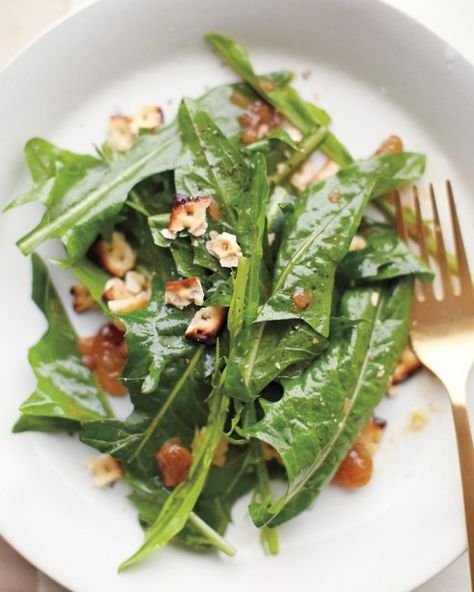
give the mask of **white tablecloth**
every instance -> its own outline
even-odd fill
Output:
[[[0,66],[35,36],[58,18],[94,0],[0,0]],[[388,4],[396,7],[417,19],[453,45],[457,50],[474,63],[474,0],[383,0]],[[39,572],[23,559],[0,538],[0,592],[68,592]],[[468,564],[466,554],[436,577],[417,589],[416,592],[468,592]]]

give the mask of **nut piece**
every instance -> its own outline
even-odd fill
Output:
[[[113,149],[118,152],[125,153],[132,147],[134,140],[134,135],[131,129],[131,122],[130,118],[122,115],[115,115],[110,117],[109,122],[107,136],[108,142]]]
[[[125,313],[144,308],[148,305],[151,295],[151,290],[148,278],[143,274],[133,271],[128,271],[124,280],[117,278],[112,278],[106,282],[103,295],[103,299],[107,304],[110,310],[115,313]]]
[[[175,196],[169,222],[167,228],[161,231],[163,236],[168,239],[172,240],[176,239],[178,231],[186,230],[192,235],[196,237],[202,236],[206,231],[208,225],[206,217],[206,211],[213,201],[209,198],[199,197],[193,200],[188,195],[176,193]]]
[[[404,349],[401,357],[396,367],[391,379],[391,385],[396,385],[408,379],[412,375],[422,368],[422,364],[408,344]]]
[[[178,308],[182,309],[191,304],[202,306],[204,301],[204,292],[200,280],[197,276],[192,276],[194,277],[173,281],[169,281],[165,283],[165,304],[169,304]]]
[[[238,258],[242,257],[242,252],[240,246],[238,245],[236,235],[225,232],[219,234],[215,231],[211,231],[210,236],[212,239],[206,242],[206,248],[211,255],[219,259],[219,263],[223,267],[227,268],[238,267]]]
[[[225,437],[221,437],[218,444],[212,460],[212,465],[219,467],[223,467],[226,462],[229,445],[227,440]],[[206,428],[202,427],[196,434],[192,442],[191,447],[194,455],[196,453],[202,443],[205,436]]]
[[[90,310],[97,309],[98,305],[91,295],[87,287],[83,283],[78,283],[73,285],[70,290],[70,293],[73,297],[73,307],[76,312],[81,313]]]
[[[212,344],[221,331],[225,321],[227,313],[227,308],[219,306],[209,306],[198,310],[191,321],[184,335],[189,339],[204,344]]]
[[[340,169],[336,162],[332,161],[333,160],[328,159],[326,163],[322,167],[313,177],[313,182],[318,182],[326,179],[332,176],[337,173]]]
[[[388,138],[383,141],[379,147],[374,153],[374,155],[381,155],[401,152],[403,149],[403,143],[399,136],[394,135],[390,135]]]
[[[363,250],[368,246],[367,242],[363,236],[359,235],[355,235],[352,239],[352,240],[349,247],[349,252],[351,252]]]
[[[91,473],[94,485],[100,487],[110,486],[123,477],[125,473],[118,461],[109,454],[102,454],[94,458],[86,460],[86,464]]]
[[[161,108],[155,105],[145,105],[132,114],[131,118],[130,127],[133,134],[138,134],[140,129],[154,130],[163,124],[164,120],[163,114]]]
[[[136,261],[136,257],[135,253],[125,238],[124,234],[120,232],[114,231],[112,235],[112,240],[109,244],[102,236],[97,242],[95,248],[99,261],[103,268],[116,277],[122,277],[127,272],[131,270],[134,266]]]
[[[305,162],[291,175],[290,180],[291,185],[297,189],[298,191],[303,192],[308,186],[312,184],[317,173],[313,165],[309,162]]]

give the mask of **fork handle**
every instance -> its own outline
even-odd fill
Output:
[[[465,404],[453,400],[452,407],[458,448],[462,482],[467,533],[468,545],[468,552],[470,568],[471,582],[471,589],[474,592],[474,449],[467,408]]]

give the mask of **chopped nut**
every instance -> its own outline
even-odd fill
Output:
[[[110,243],[101,237],[96,243],[95,248],[99,261],[103,268],[113,275],[119,277],[124,275],[134,267],[136,261],[136,257],[135,253],[125,238],[124,234],[120,232],[114,231],[112,235],[112,239]]]
[[[398,136],[394,135],[390,135],[387,139],[386,138],[375,152],[374,155],[381,155],[401,152],[403,149],[403,142]]]
[[[131,125],[130,118],[120,115],[117,115],[110,117],[109,122],[107,138],[108,138],[108,142],[112,148],[118,152],[127,152],[132,147],[134,140],[134,135],[131,129]]]
[[[94,300],[87,287],[81,283],[77,283],[71,287],[70,292],[73,297],[73,307],[76,312],[81,313],[90,310],[97,309],[99,304]]]
[[[368,246],[367,242],[363,236],[359,235],[355,235],[352,239],[352,240],[349,247],[349,252],[351,252],[363,250]]]
[[[125,313],[144,308],[148,305],[151,294],[151,290],[148,278],[144,275],[130,270],[125,276],[125,280],[117,278],[112,278],[106,282],[103,298],[112,312],[117,313]]]
[[[189,339],[198,342],[198,343],[209,344],[213,343],[223,327],[227,313],[227,308],[219,306],[209,306],[198,310],[191,321],[184,335]]]
[[[267,462],[274,460],[276,460],[279,464],[284,465],[281,457],[277,450],[266,442],[261,442],[261,446],[263,459]]]
[[[339,171],[339,167],[336,162],[331,160],[327,160],[327,161],[322,167],[314,176],[313,181],[318,182],[327,179],[335,174]]]
[[[157,106],[148,105],[150,106],[143,106],[131,115],[130,128],[133,134],[138,134],[140,129],[154,130],[164,123],[164,118],[161,108]]]
[[[94,458],[87,460],[86,464],[91,473],[94,485],[100,487],[110,486],[124,476],[124,471],[118,461],[109,454],[102,454]]]
[[[191,304],[202,306],[204,301],[204,292],[199,277],[194,276],[186,279],[165,282],[165,304],[169,304],[181,309],[182,309]]]
[[[178,231],[186,230],[192,235],[196,237],[202,236],[206,232],[208,224],[206,217],[206,211],[213,201],[209,198],[199,197],[193,200],[187,195],[183,194],[175,194],[174,201],[167,229],[162,230],[162,235],[166,238],[172,240],[176,239]]]
[[[393,398],[399,395],[400,391],[400,387],[389,384],[388,388],[387,389],[386,394],[388,397]]]
[[[301,131],[297,128],[290,124],[285,124],[284,123],[283,128],[294,142],[299,142],[303,139],[303,135]]]
[[[225,465],[229,446],[227,439],[225,437],[221,437],[218,444],[212,460],[212,464],[218,467],[222,467]],[[202,427],[196,434],[193,440],[191,447],[194,454],[197,451],[205,436],[206,428]]]
[[[428,412],[426,409],[418,408],[420,409],[415,409],[411,412],[409,422],[408,429],[412,431],[418,431],[425,427],[428,422],[429,418]]]
[[[227,268],[238,267],[238,258],[242,257],[242,252],[239,245],[238,246],[236,235],[225,232],[219,234],[215,231],[211,231],[210,236],[212,239],[206,242],[206,247],[209,253],[218,259],[221,266]]]
[[[407,345],[404,349],[401,357],[391,378],[391,384],[396,385],[408,379],[412,375],[422,368],[422,364],[413,351],[410,346]]]
[[[298,191],[303,192],[313,181],[316,175],[316,171],[313,165],[309,162],[305,162],[292,174],[290,178],[290,182]]]

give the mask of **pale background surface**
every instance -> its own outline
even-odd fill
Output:
[[[64,15],[94,0],[0,0],[0,67],[42,31]],[[442,37],[474,63],[474,36],[472,32],[474,25],[474,0],[384,0],[389,4],[395,6],[414,17]],[[63,588],[39,572],[22,558],[0,538],[0,592],[66,592]],[[416,590],[416,592],[468,592],[468,570],[467,559],[464,555],[432,580]]]

